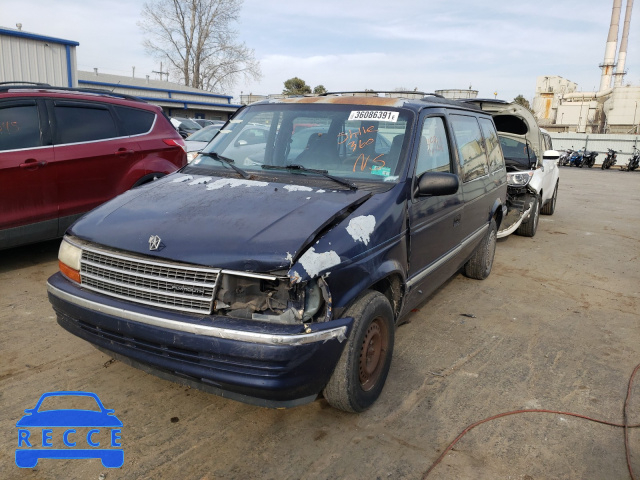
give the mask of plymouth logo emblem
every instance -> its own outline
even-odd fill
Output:
[[[149,250],[154,251],[158,250],[163,246],[161,243],[161,239],[158,235],[153,235],[149,237]]]

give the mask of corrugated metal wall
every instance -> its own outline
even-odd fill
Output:
[[[585,147],[590,151],[595,151],[599,154],[595,161],[600,165],[605,158],[609,147],[619,152],[617,158],[617,165],[625,165],[631,155],[634,144],[640,148],[640,135],[606,134],[557,133],[549,132],[555,150],[564,150],[571,148],[578,150]]]
[[[13,81],[42,82],[57,86],[69,86],[67,54],[67,48],[70,49],[71,70],[72,74],[71,85],[76,87],[77,83],[75,77],[76,68],[75,47],[58,43],[48,42],[27,38],[22,38],[14,36],[0,35],[0,63],[2,67],[0,71],[0,81],[5,82]]]

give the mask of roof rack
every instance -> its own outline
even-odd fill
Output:
[[[0,92],[5,92],[14,89],[52,90],[61,91],[69,91],[83,93],[88,93],[115,97],[145,103],[149,103],[138,97],[126,94],[119,93],[104,89],[79,87],[68,87],[52,86],[46,83],[12,81],[10,82],[0,82]]]
[[[359,94],[365,95],[366,94],[384,94],[407,95],[412,95],[433,96],[441,98],[445,98],[442,95],[434,93],[427,93],[419,91],[395,91],[373,90],[369,90],[365,91],[349,91],[327,92],[319,95],[322,96],[352,94],[352,95]]]

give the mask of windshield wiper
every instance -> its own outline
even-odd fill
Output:
[[[249,180],[251,177],[249,173],[234,164],[234,160],[230,158],[222,156],[215,152],[200,152],[200,154],[212,158],[228,165],[232,168],[244,178]]]
[[[303,172],[313,173],[321,175],[343,185],[348,187],[352,190],[356,190],[358,189],[357,185],[345,179],[329,174],[327,170],[314,169],[308,168],[298,164],[291,164],[282,166],[272,165],[264,165],[263,163],[262,168],[265,169],[274,170],[278,169],[293,170],[297,170]]]

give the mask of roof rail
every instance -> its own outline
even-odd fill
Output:
[[[119,93],[104,89],[79,87],[68,87],[52,86],[46,83],[28,82],[13,82],[0,82],[0,92],[5,92],[12,89],[25,89],[42,90],[69,91],[83,93],[88,93],[115,97],[145,103],[149,103],[138,97],[126,94]]]
[[[364,91],[349,91],[327,92],[319,95],[321,96],[338,95],[351,94],[355,96],[356,94],[360,95],[371,94],[380,94],[413,95],[433,96],[441,98],[445,98],[442,95],[434,93],[427,93],[419,91],[395,91],[373,90],[368,90]]]
[[[0,82],[0,87],[5,86],[15,86],[13,87],[20,86],[25,86],[46,87],[50,87],[50,85],[46,83],[38,82],[16,81],[8,81],[4,82]],[[11,87],[6,87],[9,88]]]

